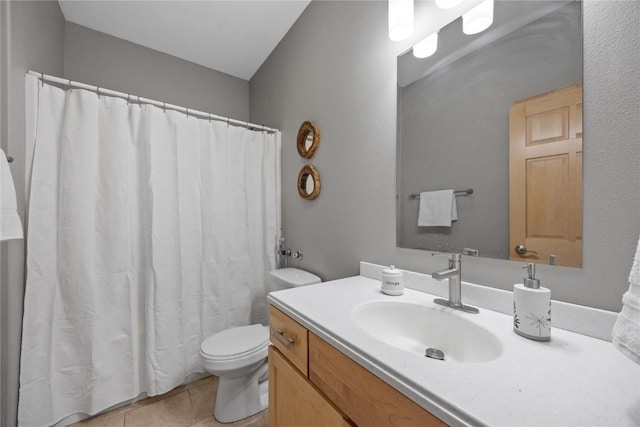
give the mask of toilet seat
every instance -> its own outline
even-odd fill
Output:
[[[247,370],[265,363],[268,355],[269,335],[269,327],[257,324],[240,327],[236,327],[222,331],[211,336],[201,343],[200,354],[203,367],[210,372],[220,376],[225,375],[235,376],[240,375]]]
[[[224,360],[245,358],[259,352],[267,347],[269,342],[269,327],[259,324],[237,327],[225,330],[215,334],[204,340],[200,349],[201,355],[208,360]]]

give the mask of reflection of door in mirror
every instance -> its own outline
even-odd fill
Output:
[[[549,264],[552,258],[558,265],[577,267],[582,266],[582,85],[575,85],[516,102],[510,109],[510,259]],[[527,253],[523,248],[516,254],[515,246],[525,246]]]

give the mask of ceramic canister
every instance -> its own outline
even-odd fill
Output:
[[[392,265],[391,264],[390,268],[383,269],[382,274],[382,285],[381,289],[383,293],[390,295],[402,295],[404,291],[403,276],[403,272]]]

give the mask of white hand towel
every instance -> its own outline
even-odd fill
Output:
[[[0,241],[15,239],[19,239],[23,238],[23,231],[21,221],[18,215],[17,210],[16,194],[14,184],[5,153],[0,148]]]
[[[629,278],[630,286],[628,291],[622,297],[623,307],[617,318],[613,331],[613,344],[626,356],[638,364],[640,364],[640,241],[639,241]]]
[[[418,220],[418,226],[445,226],[450,227],[452,222],[457,220],[457,208],[454,190],[441,190],[437,191],[433,191],[420,193],[420,200]]]

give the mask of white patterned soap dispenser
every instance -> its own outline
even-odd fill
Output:
[[[513,300],[514,305],[513,328],[515,333],[529,339],[541,341],[546,341],[550,340],[551,325],[551,293],[549,289],[540,286],[540,281],[535,278],[535,265],[530,263],[524,266],[527,270],[527,277],[524,278],[524,283],[514,285]]]

